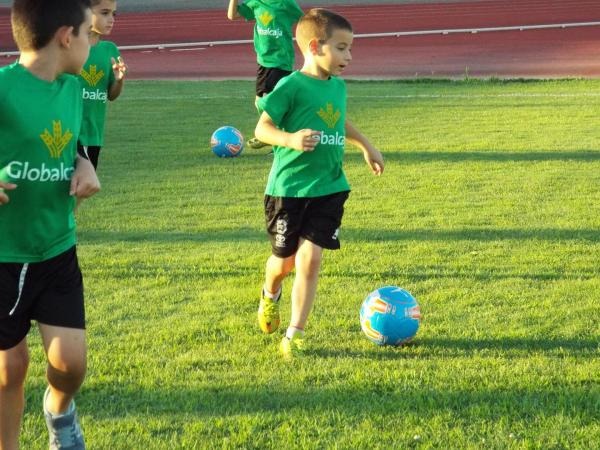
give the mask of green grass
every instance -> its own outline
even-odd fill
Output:
[[[207,147],[212,130],[229,123],[250,137],[257,118],[252,105],[253,87],[251,82],[129,82],[122,98],[110,106],[106,146],[99,163],[103,192],[82,206],[79,214],[80,258],[86,284],[90,371],[77,402],[90,449],[259,448],[317,448],[600,449],[600,179],[600,81],[533,82],[349,82],[349,117],[383,151],[387,168],[380,179],[371,175],[356,148],[347,150],[346,171],[353,188],[341,231],[342,251],[326,253],[316,303],[306,332],[312,347],[304,360],[284,363],[275,352],[280,335],[261,336],[255,321],[258,293],[270,248],[263,227],[262,196],[271,161],[264,151],[246,149],[239,159],[220,160]],[[389,283],[405,287],[418,298],[425,316],[415,344],[405,348],[377,348],[362,335],[358,319],[359,306],[369,291]],[[33,333],[22,448],[44,448],[46,437],[40,406],[44,383],[44,364],[38,335]],[[283,305],[283,325],[288,324],[291,281],[287,280]]]

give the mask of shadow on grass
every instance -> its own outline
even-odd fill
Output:
[[[405,414],[427,416],[450,412],[458,419],[484,419],[489,414],[514,420],[556,415],[576,417],[583,423],[591,424],[596,421],[600,392],[591,392],[588,386],[570,386],[566,383],[560,386],[498,389],[472,386],[461,389],[429,388],[421,389],[416,385],[404,386],[399,383],[380,380],[375,376],[353,386],[333,387],[323,387],[316,384],[277,386],[223,386],[191,388],[185,386],[177,387],[142,387],[132,383],[99,385],[86,387],[78,399],[79,412],[98,418],[111,419],[135,415],[156,417],[164,414],[185,420],[191,416],[218,417],[251,414],[290,415],[292,410],[295,418],[304,414],[329,414],[335,411],[355,420],[359,417],[401,415]]]
[[[600,230],[594,229],[561,229],[555,228],[533,229],[493,229],[469,228],[450,230],[421,229],[411,230],[396,230],[343,228],[341,236],[342,241],[493,241],[511,240],[576,241],[600,242]],[[130,242],[164,243],[171,242],[238,242],[252,241],[268,243],[266,231],[245,228],[228,230],[218,229],[197,233],[153,231],[110,231],[86,229],[80,229],[78,234],[80,243],[91,244]]]
[[[426,162],[436,162],[443,161],[452,163],[475,162],[481,161],[492,162],[527,162],[550,161],[569,161],[592,162],[600,161],[600,151],[592,150],[566,151],[517,151],[513,152],[483,151],[460,151],[452,152],[431,150],[433,151],[405,151],[383,152],[384,159],[389,162],[392,161],[404,164],[418,164]],[[364,160],[362,154],[352,153],[347,153],[345,157],[347,161],[359,162]]]
[[[403,347],[379,347],[365,351],[346,349],[335,351],[324,349],[316,349],[310,352],[317,356],[327,358],[351,358],[381,360],[420,359],[432,357],[440,358],[475,355],[479,357],[490,354],[509,359],[516,357],[522,357],[524,353],[535,353],[544,352],[549,356],[563,355],[574,356],[581,356],[592,355],[600,357],[600,343],[593,339],[569,339],[497,338],[493,339],[485,338],[481,339],[453,338],[419,338]],[[515,354],[505,352],[520,352]]]

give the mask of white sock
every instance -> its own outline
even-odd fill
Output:
[[[286,332],[286,337],[290,340],[291,340],[296,336],[300,337],[298,338],[303,338],[304,336],[304,330],[302,329],[291,326],[289,326]]]
[[[276,302],[278,302],[280,298],[282,290],[282,287],[280,287],[276,293],[272,293],[268,291],[264,286],[263,289],[264,296],[269,298],[275,301]]]

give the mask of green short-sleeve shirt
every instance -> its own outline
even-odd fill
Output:
[[[20,64],[16,63],[0,69],[0,181],[16,183],[17,189],[8,191],[10,202],[0,207],[0,262],[26,263],[44,261],[66,251],[76,243],[74,214],[75,198],[69,195],[70,183],[75,168],[77,136],[81,127],[82,107],[81,90],[79,82],[75,76],[64,74],[51,83],[36,77]]]
[[[108,41],[100,41],[95,45],[91,47],[89,56],[79,76],[81,84],[83,100],[83,119],[81,133],[79,139],[82,145],[91,146],[102,146],[104,139],[104,130],[109,89],[115,80],[111,58],[117,59],[120,54],[116,45]]]
[[[314,151],[308,152],[300,151],[285,147],[274,146],[274,158],[265,193],[272,196],[293,197],[316,197],[349,190],[350,188],[342,166],[345,144],[346,98],[346,85],[342,79],[335,77],[325,80],[313,78],[296,70],[290,75],[280,80],[275,89],[268,95],[259,99],[259,108],[267,113],[279,129],[292,133],[306,128],[322,131],[321,139]]]
[[[295,56],[293,42],[292,27],[304,14],[295,0],[247,0],[238,6],[238,13],[247,20],[255,20],[254,33],[254,45],[257,56],[257,62],[264,67],[271,68],[277,68],[289,71],[293,70]]]

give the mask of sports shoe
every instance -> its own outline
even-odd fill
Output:
[[[44,413],[49,434],[49,446],[50,450],[85,450],[85,444],[81,428],[76,413],[74,400],[65,413],[58,415],[51,414],[46,408],[46,401],[50,388],[48,387],[44,395],[43,405]]]
[[[305,349],[305,343],[303,338],[297,335],[291,339],[286,336],[283,337],[280,343],[279,350],[283,357],[288,360],[301,355]]]
[[[259,149],[271,145],[261,141],[255,137],[253,137],[247,141],[247,145],[251,148],[255,149]]]
[[[262,291],[258,312],[258,319],[259,325],[262,331],[267,334],[270,334],[277,330],[280,324],[279,302],[266,296]],[[278,297],[281,298],[281,293]]]

